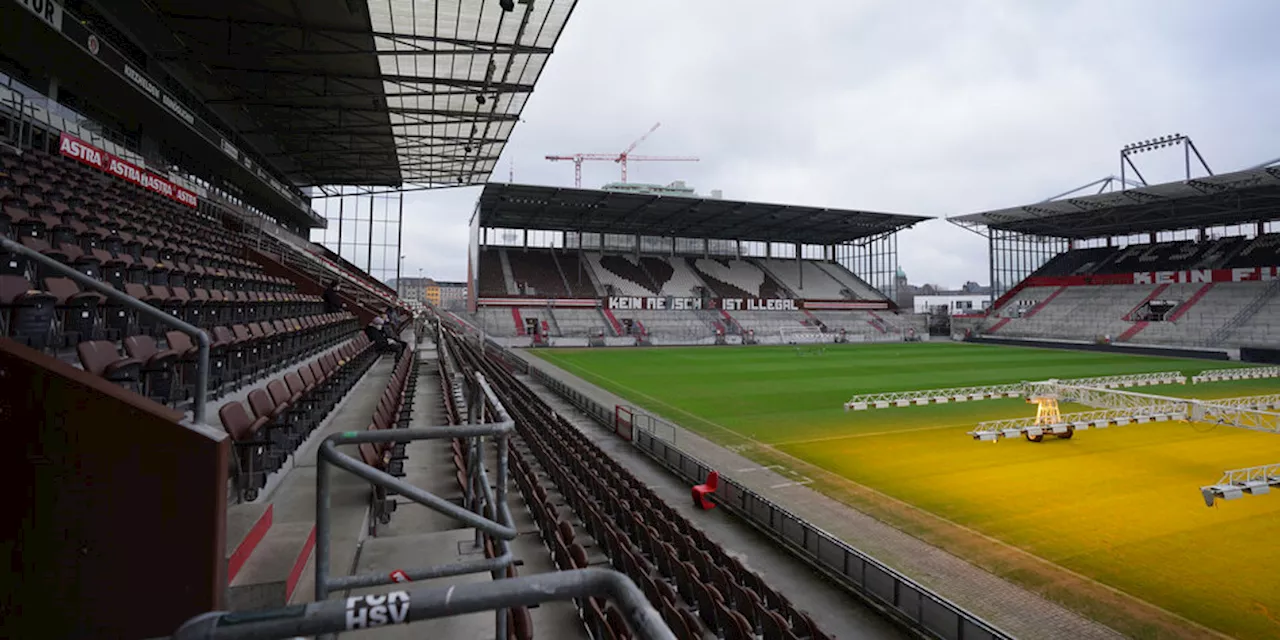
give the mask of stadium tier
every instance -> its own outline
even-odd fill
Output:
[[[0,419],[19,439],[2,460],[20,479],[4,530],[21,560],[18,578],[0,586],[0,637],[205,637],[213,628],[260,637],[316,636],[414,620],[414,635],[451,638],[827,638],[815,615],[850,637],[867,627],[886,638],[915,623],[843,608],[805,612],[813,595],[843,603],[849,588],[809,575],[803,560],[763,539],[742,540],[743,522],[694,521],[659,495],[688,493],[678,476],[641,480],[538,394],[509,371],[509,351],[490,351],[484,335],[580,346],[801,340],[798,333],[846,337],[894,336],[894,309],[888,298],[840,264],[895,255],[887,242],[865,251],[850,241],[894,232],[923,218],[727,201],[705,204],[707,215],[737,228],[751,255],[674,222],[651,250],[592,240],[614,224],[635,247],[654,241],[621,215],[648,201],[650,214],[676,205],[693,225],[705,216],[686,207],[701,200],[487,185],[477,225],[517,228],[502,215],[545,198],[593,200],[603,218],[570,228],[565,210],[541,203],[561,242],[532,247],[473,245],[468,318],[433,308],[419,316],[375,272],[374,223],[392,228],[391,211],[374,214],[390,188],[485,183],[524,102],[505,97],[528,92],[575,2],[455,3],[438,16],[478,39],[441,41],[359,2],[316,23],[309,4],[279,10],[264,24],[259,4],[232,0],[209,10],[160,1],[146,13],[84,3],[0,4],[0,389]],[[466,115],[485,157],[454,158],[459,133],[428,126],[408,156],[398,137],[369,129],[426,111],[413,97],[350,103],[351,91],[376,97],[387,89],[380,81],[328,83],[320,93],[297,82],[300,75],[374,74],[401,37],[457,57],[459,46],[506,50],[504,77],[484,80],[491,106]],[[413,79],[397,71],[407,85],[479,90],[471,77]],[[494,614],[468,617],[449,601],[455,593]],[[973,616],[935,597],[948,627]],[[797,262],[760,246],[772,240],[812,259]],[[163,63],[148,56],[172,45],[186,53]],[[452,118],[467,109],[451,96],[440,113]],[[336,203],[336,220],[311,208],[319,200]],[[434,600],[445,604],[425,621],[420,606]],[[292,43],[268,56],[255,42]],[[280,635],[280,610],[300,625]],[[135,602],[148,601],[155,614],[135,616]],[[254,67],[252,82],[232,68],[243,63]],[[272,87],[270,105],[255,98],[262,86]],[[776,585],[765,574],[799,576]]]
[[[924,331],[923,321],[899,314],[883,294],[838,263],[829,261],[645,255],[580,252],[534,248],[484,247],[479,250],[475,323],[492,337],[513,339],[510,344],[530,343],[585,346],[589,338],[619,338],[609,344],[633,344],[638,337],[648,344],[711,344],[716,336],[751,336],[761,344],[785,341],[778,332],[805,328],[858,341],[900,339],[908,332]]]
[[[833,501],[797,448],[860,447],[820,432],[850,391],[886,408],[997,398],[980,387],[981,367],[932,366],[944,393],[894,388],[889,369],[965,360],[938,349],[1007,350],[946,344],[831,347],[830,343],[917,341],[927,336],[926,317],[900,308],[897,234],[926,217],[696,196],[694,190],[576,189],[490,182],[494,168],[577,0],[456,0],[416,14],[410,0],[322,5],[227,0],[206,5],[156,0],[141,11],[104,2],[0,2],[0,422],[17,441],[0,450],[0,464],[18,479],[2,521],[16,576],[0,584],[0,637],[324,637],[408,622],[369,635],[392,637],[600,640],[822,640],[833,637],[902,638],[1110,637],[1109,630],[997,575]],[[968,318],[988,337],[1218,347],[1280,342],[1271,319],[1280,308],[1280,234],[1266,234],[1258,210],[1238,200],[1236,225],[1255,225],[1253,235],[1156,243],[1160,206],[1134,229],[1109,219],[1066,237],[1043,225],[1054,205],[974,221],[1033,238],[1035,256],[991,277],[1000,297],[988,315]],[[405,286],[402,237],[406,192],[483,184],[470,226],[465,283]],[[736,431],[747,416],[669,408],[715,429],[697,433],[627,404],[630,400],[567,372],[571,354],[637,359],[623,368],[704,398],[703,378],[736,386],[729,404],[786,431],[785,439]],[[1145,233],[1151,243],[1063,250],[1071,243]],[[1169,379],[1136,367],[1116,385]],[[406,44],[423,60],[446,59],[459,64],[402,65]],[[893,567],[856,548],[867,539],[880,546]],[[791,423],[773,402],[803,405]],[[942,430],[921,421],[920,438],[942,438]],[[707,344],[703,351],[635,347]],[[1240,377],[1225,370],[1195,380]]]
[[[1259,168],[1187,182],[1132,189],[1137,195],[1118,201],[1113,194],[1090,196],[1064,203],[970,215],[957,218],[960,224],[1005,235],[999,242],[993,237],[993,280],[1017,271],[1010,265],[1041,264],[999,298],[976,330],[991,337],[1063,340],[1080,342],[1224,349],[1274,346],[1280,338],[1271,321],[1280,305],[1276,296],[1280,286],[1280,235],[1273,232],[1264,199],[1279,179],[1272,168]],[[1237,190],[1242,199],[1239,207],[1220,207],[1203,190]],[[1107,246],[1085,246],[1045,257],[1042,247],[1050,246],[1049,239]],[[1156,242],[1159,233],[1181,235],[1187,238]],[[1132,234],[1121,246],[1114,246],[1116,233]],[[1126,221],[1116,227],[1115,215]],[[1145,196],[1152,203],[1138,203]]]

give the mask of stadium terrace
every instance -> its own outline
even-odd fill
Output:
[[[0,638],[297,638],[363,632],[390,636],[511,640],[739,640],[1092,638],[1215,633],[1245,637],[1275,636],[1277,558],[1248,543],[1280,517],[1280,465],[1279,365],[1280,309],[1280,170],[1271,164],[1215,176],[1185,135],[1125,146],[1121,177],[1102,180],[1103,192],[947,219],[989,240],[991,291],[985,313],[954,317],[946,306],[917,314],[897,258],[900,234],[927,216],[696,196],[686,184],[583,189],[492,182],[494,170],[575,11],[577,0],[102,2],[0,0],[0,411],[10,500],[3,519],[13,576],[0,584]],[[470,219],[465,283],[404,277],[406,193],[483,185]],[[1186,180],[1149,186],[1128,155],[1169,145],[1186,153]],[[1229,505],[1248,496],[1255,509],[1199,521],[1185,504]],[[1195,562],[1171,562],[1170,550],[1197,550]],[[1020,496],[1032,476],[1042,497]]]

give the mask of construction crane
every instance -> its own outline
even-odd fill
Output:
[[[583,153],[567,155],[547,155],[546,159],[552,161],[573,161],[575,166],[575,188],[581,188],[581,170],[583,161],[611,161],[621,165],[621,182],[627,183],[627,161],[647,161],[692,162],[700,161],[698,157],[656,156],[634,156],[630,155],[634,149],[660,127],[661,123],[659,122],[622,152],[617,154],[605,154]]]

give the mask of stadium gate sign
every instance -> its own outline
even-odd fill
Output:
[[[684,310],[723,309],[727,311],[794,311],[802,308],[802,301],[791,299],[725,298],[712,299],[705,305],[703,298],[691,297],[610,297],[605,300],[607,307],[612,310]]]
[[[196,208],[199,198],[192,192],[177,185],[172,182],[117,156],[95,147],[80,139],[64,132],[60,137],[59,149],[62,155],[72,158],[161,195],[189,207]]]

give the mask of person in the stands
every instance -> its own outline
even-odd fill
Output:
[[[333,279],[329,281],[327,288],[323,292],[322,297],[326,313],[335,313],[343,311],[345,307],[339,294],[341,285],[337,279]]]

